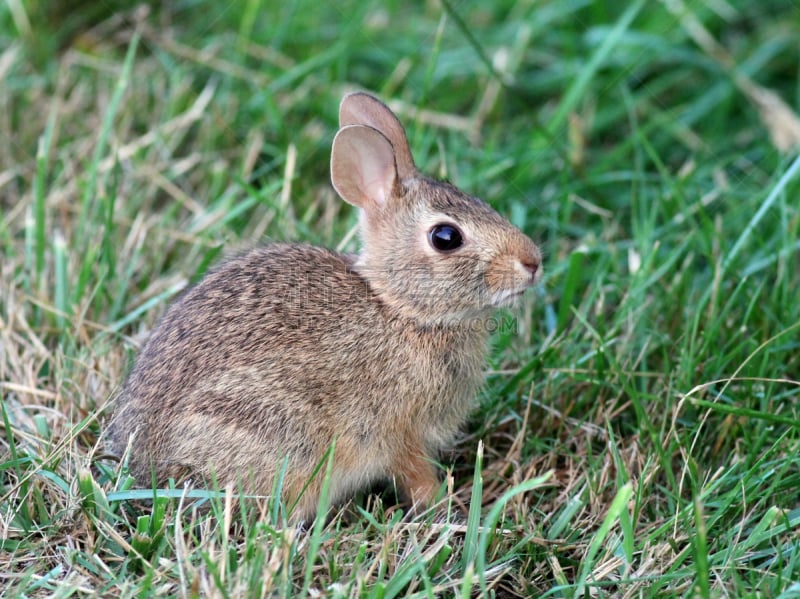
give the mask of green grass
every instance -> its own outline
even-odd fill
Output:
[[[800,6],[787,0],[724,2],[589,1],[337,2],[181,1],[166,9],[80,2],[68,11],[51,2],[10,0],[0,6],[0,490],[0,586],[7,596],[115,596],[534,597],[800,597],[800,157],[772,134],[791,131],[792,112],[800,112]],[[277,504],[245,499],[235,511],[236,491],[140,491],[104,452],[102,435],[112,397],[140,345],[172,298],[227,253],[265,240],[292,239],[353,249],[354,212],[332,193],[327,166],[340,97],[355,87],[375,91],[398,109],[420,168],[484,198],[539,242],[546,255],[544,282],[494,340],[485,389],[463,439],[446,458],[448,491],[438,511],[405,518],[388,495],[367,497],[302,532],[286,525]],[[772,93],[773,105],[758,110],[757,94]]]

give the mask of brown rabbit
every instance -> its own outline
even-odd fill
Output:
[[[542,257],[536,245],[484,202],[417,172],[402,125],[385,105],[369,94],[356,93],[345,96],[340,107],[340,129],[332,144],[332,184],[343,199],[360,209],[361,253],[353,256],[303,244],[271,244],[226,261],[173,304],[153,331],[122,390],[111,431],[112,447],[120,456],[129,448],[129,468],[139,484],[162,483],[186,473],[221,484],[240,481],[249,492],[268,495],[284,466],[282,496],[290,504],[297,501],[293,518],[302,520],[315,514],[323,477],[313,473],[335,440],[329,498],[337,503],[377,479],[393,479],[401,495],[414,502],[431,503],[440,489],[434,459],[454,438],[466,418],[482,381],[489,327],[484,325],[495,307],[507,304],[537,281]]]

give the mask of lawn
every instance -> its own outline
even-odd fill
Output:
[[[0,568],[3,596],[416,597],[800,597],[800,69],[800,5],[789,0],[611,0],[384,1],[284,2],[187,0],[146,4],[7,0],[0,7]],[[108,455],[103,437],[114,397],[144,339],[172,300],[228,254],[272,240],[298,240],[356,251],[356,212],[334,194],[328,164],[341,96],[356,89],[370,89],[389,103],[404,123],[419,168],[486,200],[539,243],[545,255],[542,283],[500,318],[477,407],[458,443],[441,460],[445,496],[436,509],[410,516],[397,506],[391,489],[364,494],[301,530],[287,523],[274,501],[236,497],[237,491],[195,489],[200,505],[179,488],[136,490],[123,465]]]

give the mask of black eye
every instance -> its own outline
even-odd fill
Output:
[[[452,225],[448,224],[437,224],[429,231],[429,240],[433,248],[440,252],[450,252],[455,250],[463,245],[463,238],[459,229]]]

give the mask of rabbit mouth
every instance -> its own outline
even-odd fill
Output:
[[[503,289],[492,294],[491,301],[491,305],[494,307],[505,307],[514,305],[519,298],[524,294],[527,288],[523,289]]]

